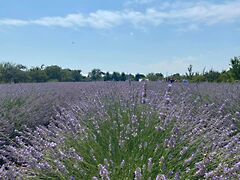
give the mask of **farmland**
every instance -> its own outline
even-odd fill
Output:
[[[130,179],[140,180],[145,179],[239,179],[240,175],[240,84],[220,83],[173,83],[159,82],[98,82],[15,84],[0,85],[0,179],[88,179]]]

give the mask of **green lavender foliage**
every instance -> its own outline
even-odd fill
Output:
[[[182,171],[188,167],[192,170],[188,173],[182,174],[182,178],[194,177],[195,169],[194,164],[202,158],[202,154],[198,153],[192,162],[184,167],[184,161],[192,155],[192,153],[195,153],[198,146],[198,140],[190,146],[186,154],[180,156],[180,152],[187,144],[189,147],[188,141],[182,141],[177,137],[177,145],[173,148],[166,148],[165,144],[165,140],[171,136],[174,125],[174,120],[161,131],[157,131],[155,127],[163,126],[163,121],[159,118],[158,113],[153,111],[148,107],[144,105],[138,105],[137,107],[131,108],[127,106],[123,106],[119,103],[115,103],[108,106],[107,111],[108,118],[99,120],[98,129],[91,119],[95,114],[89,114],[83,123],[87,130],[87,138],[80,135],[77,137],[73,137],[66,135],[67,139],[61,147],[62,150],[72,148],[74,148],[83,159],[83,161],[78,161],[72,158],[68,158],[62,161],[68,172],[68,173],[59,172],[56,167],[48,171],[36,171],[38,178],[63,179],[68,179],[73,176],[76,179],[90,179],[93,177],[99,177],[99,166],[100,164],[109,166],[109,177],[112,179],[133,179],[136,168],[139,167],[143,169],[142,176],[144,180],[150,177],[154,179],[159,174],[169,174],[173,172],[170,177],[174,177],[175,173]],[[48,159],[49,163],[54,166],[54,159],[51,159],[51,152],[47,152],[45,158]],[[137,121],[137,125],[131,122],[131,115],[135,114]],[[152,158],[152,166],[151,170],[148,170],[148,162],[149,158]],[[122,146],[119,143],[122,138],[126,139]],[[160,162],[161,157],[164,157],[164,161]],[[124,165],[120,165],[125,161]]]

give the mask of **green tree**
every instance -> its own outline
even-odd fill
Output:
[[[127,80],[132,81],[134,81],[135,76],[131,74],[128,74],[127,76]]]
[[[72,78],[74,82],[78,82],[83,80],[83,77],[81,73],[81,70],[72,70],[71,73]]]
[[[7,83],[13,83],[26,82],[30,79],[29,78],[25,70],[26,70],[26,67],[20,64],[15,65],[17,64],[7,63],[2,63],[0,67],[1,81]]]
[[[91,79],[89,80],[96,81],[102,80],[102,75],[104,75],[104,73],[99,69],[94,69],[89,73],[88,77]]]
[[[121,74],[120,80],[122,81],[126,81],[127,79],[127,77],[125,73],[123,71]]]
[[[153,73],[148,73],[150,74],[147,74],[146,78],[151,81],[153,81],[162,80],[164,77],[162,73],[155,73],[157,74]]]
[[[47,80],[47,75],[45,71],[41,68],[37,67],[34,67],[30,69],[29,73],[31,80],[31,82],[46,82]]]
[[[151,73],[147,74],[146,78],[151,81],[157,81],[158,79],[158,78],[154,73]]]
[[[61,67],[60,67],[56,65],[51,65],[53,66],[49,66],[45,68],[45,71],[47,75],[48,79],[48,81],[61,81],[62,77],[62,71]]]
[[[196,72],[192,79],[193,82],[202,82],[206,81],[206,79],[203,74],[197,73]],[[205,73],[205,72],[204,71],[204,73]]]
[[[171,79],[176,80],[181,80],[182,78],[180,74],[178,73],[174,74],[171,76]]]
[[[205,79],[209,82],[217,82],[221,74],[218,72],[211,69],[210,71],[205,73],[204,75]]]
[[[120,73],[116,72],[113,72],[112,77],[113,80],[116,81],[120,81],[121,80],[121,76]]]
[[[28,71],[20,70],[22,69],[17,69],[14,76],[13,81],[14,83],[18,83],[29,82],[31,78],[30,77]]]
[[[235,80],[240,80],[240,57],[235,57],[231,59],[230,70]]]
[[[2,62],[1,67],[2,81],[6,83],[14,82],[13,81],[14,77],[16,73],[16,69],[15,69],[13,64],[9,63],[3,63]]]
[[[186,73],[186,75],[188,79],[192,79],[192,78],[194,75],[193,70],[193,66],[191,65],[189,65],[188,69],[188,73]]]
[[[135,76],[134,80],[137,81],[141,80],[139,79],[144,79],[146,77],[144,76],[146,75],[142,74],[137,73]]]
[[[108,72],[106,72],[104,76],[104,81],[111,81],[112,79],[112,75]]]
[[[72,70],[70,69],[62,69],[61,72],[61,81],[64,82],[70,82],[74,81],[72,74]]]
[[[231,72],[232,71],[223,71],[220,76],[218,81],[221,82],[233,82],[234,80],[233,76]]]
[[[161,73],[156,73],[155,75],[157,76],[158,80],[162,80],[164,77],[165,76]]]

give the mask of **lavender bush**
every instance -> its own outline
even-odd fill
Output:
[[[1,101],[7,104],[1,106],[1,113],[7,112],[10,116],[3,116],[0,122],[5,125],[1,127],[2,144],[0,154],[2,165],[0,169],[0,176],[4,179],[111,179],[157,179],[240,179],[240,106],[239,102],[240,96],[240,84],[169,84],[161,82],[150,82],[146,83],[128,82],[117,83],[111,82],[99,82],[97,83],[74,83],[30,84],[18,86],[1,86],[0,90],[4,96],[0,97]],[[44,114],[43,123],[36,118],[35,113]],[[7,127],[14,129],[13,135],[9,137]],[[19,113],[28,114],[28,116],[19,117]],[[34,110],[28,111],[27,107]],[[20,123],[14,122],[21,119]]]

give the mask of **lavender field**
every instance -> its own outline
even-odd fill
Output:
[[[91,82],[87,83],[60,83],[0,85],[0,179],[31,179],[94,180],[107,179],[119,180],[123,179],[132,180],[199,179],[240,179],[240,84],[194,83],[187,84],[179,83],[170,84],[163,82]]]

